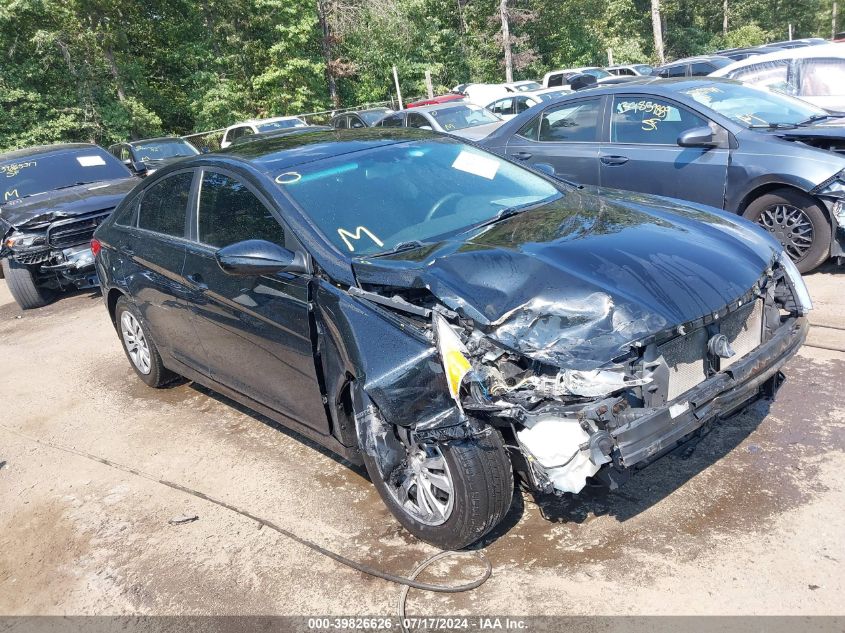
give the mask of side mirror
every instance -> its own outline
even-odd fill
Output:
[[[537,163],[533,165],[533,168],[548,175],[555,177],[556,176],[556,172],[554,168],[551,164],[545,163]]]
[[[253,276],[281,272],[307,272],[307,265],[305,255],[299,251],[295,253],[276,244],[263,240],[246,240],[221,248],[215,255],[218,264],[223,271],[231,275]]]
[[[680,134],[677,140],[677,144],[682,147],[714,147],[718,145],[711,128],[707,126],[692,128],[685,131]]]
[[[145,176],[148,170],[147,165],[142,161],[136,161],[132,162],[130,167],[133,172],[140,176]]]
[[[203,148],[202,146],[201,152],[202,154],[206,154],[210,153],[210,149],[206,146],[204,146]]]

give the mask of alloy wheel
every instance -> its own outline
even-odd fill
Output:
[[[406,512],[416,520],[426,525],[435,526],[442,525],[450,518],[454,505],[454,484],[447,462],[439,447],[425,444],[407,448],[407,458],[384,480],[388,489],[393,497]]]
[[[121,332],[125,347],[135,367],[143,374],[149,374],[151,370],[151,358],[149,346],[145,335],[139,322],[128,310],[122,313],[121,322]]]
[[[775,204],[763,210],[758,220],[758,224],[771,233],[782,245],[793,261],[799,261],[805,256],[813,243],[814,235],[813,224],[809,217],[801,208],[787,204]]]

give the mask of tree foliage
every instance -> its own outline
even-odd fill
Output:
[[[329,84],[335,84],[340,106],[389,99],[394,95],[392,65],[397,65],[404,97],[416,97],[425,93],[425,70],[431,70],[436,92],[466,81],[502,81],[505,75],[500,0],[143,0],[0,0],[0,150],[57,141],[82,140],[103,144],[160,134],[182,134],[222,127],[243,118],[324,110],[334,106]],[[607,63],[607,49],[612,49],[615,62],[655,62],[655,43],[652,35],[651,0],[507,0],[514,78],[536,78],[552,68]],[[796,37],[830,35],[832,0],[728,0],[728,32],[723,34],[724,0],[660,0],[665,54],[669,58],[701,53],[721,47],[750,45],[787,37],[790,22]]]

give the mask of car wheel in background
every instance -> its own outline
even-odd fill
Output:
[[[20,263],[10,258],[4,258],[2,262],[3,275],[13,297],[20,307],[25,310],[42,307],[48,304],[55,296],[54,291],[37,285],[35,271],[29,266]]]
[[[810,196],[794,190],[785,188],[772,191],[758,198],[750,203],[743,214],[746,218],[757,223],[782,243],[786,251],[802,273],[810,272],[826,260],[829,256],[831,237],[831,225],[820,204]]]
[[[383,500],[397,520],[410,532],[418,538],[443,549],[456,550],[470,545],[485,535],[503,519],[511,505],[514,484],[511,463],[499,432],[492,429],[488,435],[451,442],[406,444],[394,437],[389,440],[404,457],[390,472],[383,473],[379,461],[364,452],[364,461],[370,477]]]
[[[178,376],[164,367],[162,360],[155,343],[136,307],[126,297],[120,297],[117,302],[115,308],[115,325],[125,352],[136,374],[149,386],[156,388],[163,386],[173,381]]]

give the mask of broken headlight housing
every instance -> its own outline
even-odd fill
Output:
[[[458,336],[452,329],[446,319],[436,312],[432,312],[432,316],[437,345],[445,373],[450,394],[460,407],[460,388],[462,380],[471,369],[471,364],[467,357],[468,351]]]
[[[784,272],[786,281],[792,291],[794,299],[799,310],[802,315],[807,315],[812,308],[812,301],[806,285],[800,273],[794,263],[785,251],[781,251],[778,257],[778,261],[781,267]]]
[[[45,244],[46,240],[44,233],[36,233],[16,232],[11,235],[5,240],[4,245],[10,249],[25,249]]]
[[[812,193],[818,195],[839,198],[845,198],[845,168],[816,187]]]

